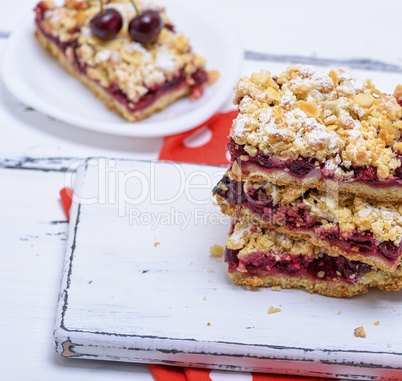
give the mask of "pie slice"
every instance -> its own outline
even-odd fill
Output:
[[[237,222],[234,226],[225,251],[225,260],[228,264],[228,274],[233,280],[235,284],[259,287],[304,288],[313,293],[334,297],[349,297],[366,293],[370,287],[377,287],[382,290],[388,291],[402,289],[402,267],[398,267],[394,273],[386,272],[360,262],[349,260],[342,256],[329,256],[323,248],[315,246],[308,241],[281,234],[269,229],[265,229],[254,223]]]
[[[217,77],[217,72],[205,70],[205,59],[194,53],[187,37],[176,31],[173,25],[167,17],[164,8],[152,5],[161,15],[164,25],[156,42],[143,45],[132,40],[128,32],[127,25],[135,15],[135,9],[129,0],[111,0],[106,3],[105,8],[115,8],[123,17],[123,26],[117,37],[104,41],[91,33],[90,21],[100,9],[100,2],[96,0],[65,0],[65,6],[56,6],[52,0],[40,1],[35,9],[35,34],[38,40],[46,49],[73,76],[86,86],[111,109],[132,123],[148,117],[184,96],[199,98],[203,93],[204,86],[214,81]],[[141,13],[147,3],[137,0],[137,5]]]
[[[223,213],[243,221],[254,221],[265,227],[300,238],[307,238],[316,246],[324,247],[330,255],[341,255],[350,260],[362,262],[386,271],[395,271],[402,257],[402,203],[380,201],[365,199],[350,193],[338,193],[324,192],[317,189],[307,189],[300,187],[280,186],[269,182],[257,183],[250,181],[237,181],[231,178],[229,170],[213,190]]]
[[[277,77],[272,77],[270,72],[264,71],[240,79],[235,87],[235,100],[239,113],[232,126],[228,148],[233,166],[236,162],[234,177],[240,181],[242,174],[249,177],[264,178],[278,185],[304,185],[322,190],[333,190],[352,193],[367,198],[392,201],[402,201],[402,106],[402,86],[398,85],[393,95],[384,94],[376,89],[370,80],[361,81],[342,69],[331,70],[327,72],[319,71],[309,66],[298,65],[290,67]]]

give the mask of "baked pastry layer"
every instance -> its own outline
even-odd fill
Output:
[[[131,122],[139,121],[164,108],[178,99],[188,95],[194,98],[202,96],[204,86],[216,77],[216,73],[209,74],[205,69],[205,60],[193,52],[188,39],[184,35],[177,33],[161,7],[157,8],[161,14],[165,24],[156,42],[145,46],[131,40],[127,30],[128,20],[134,16],[134,8],[129,0],[115,0],[107,2],[107,7],[115,8],[122,14],[124,22],[123,27],[118,36],[111,40],[104,41],[91,34],[89,26],[90,19],[99,11],[99,1],[84,0],[80,1],[71,0],[61,7],[56,7],[52,1],[41,1],[35,9],[36,17],[35,25],[36,29],[35,34],[38,40],[58,61],[68,72],[87,87],[112,110]],[[139,2],[140,10],[145,5]]]
[[[237,156],[236,160],[231,162],[231,167],[235,169],[232,173],[232,177],[239,181],[245,178],[258,181],[263,178],[277,185],[301,186],[313,188],[316,188],[322,191],[334,191],[348,193],[352,193],[365,198],[380,200],[394,201],[398,202],[402,201],[402,173],[398,169],[396,172],[398,176],[394,176],[385,181],[378,179],[373,168],[369,167],[360,169],[354,179],[342,178],[336,181],[330,176],[325,175],[326,171],[319,164],[315,165],[309,160],[302,159],[279,161],[259,154],[254,157],[242,154]],[[235,144],[232,139],[228,146],[230,152],[230,148]]]
[[[394,271],[398,265],[402,256],[402,215],[398,204],[366,200],[350,194],[338,194],[324,193],[314,189],[282,187],[269,183],[236,182],[227,175],[214,187],[214,193],[223,213],[240,220],[256,221],[264,227],[271,227],[277,231],[301,238],[309,238],[314,245],[325,247],[330,255],[342,255],[351,260],[356,260],[368,264],[386,271]]]
[[[357,191],[364,197],[382,199],[375,191],[369,191],[370,188],[381,188],[384,193],[389,193],[389,199],[402,200],[402,143],[401,139],[402,125],[402,108],[399,103],[402,99],[402,87],[398,87],[393,95],[386,95],[377,90],[370,80],[361,81],[342,69],[331,70],[327,72],[318,71],[308,66],[297,65],[289,68],[277,77],[272,77],[270,72],[262,71],[241,79],[235,87],[235,99],[239,112],[230,132],[231,141],[228,146],[231,156],[232,162],[237,161],[239,165],[249,162],[267,169],[271,174],[278,170],[288,172],[294,179],[314,178],[342,184],[349,193]],[[351,187],[353,183],[364,184],[366,187]],[[401,192],[395,192],[401,186]]]
[[[228,264],[228,273],[233,280],[235,284],[259,287],[304,288],[313,293],[335,297],[349,297],[366,293],[370,287],[377,287],[385,291],[398,290],[402,287],[402,270],[400,266],[392,273],[379,270],[363,263],[349,260],[341,256],[335,257],[328,256],[324,249],[313,245],[307,241],[287,236],[268,229],[265,229],[254,223],[237,222],[227,244],[225,251],[225,260]]]
[[[346,284],[343,282],[334,282],[322,280],[313,280],[302,277],[292,277],[277,275],[266,275],[252,276],[245,273],[235,271],[228,274],[236,285],[245,285],[255,287],[279,287],[284,289],[295,288],[303,288],[310,292],[332,297],[351,297],[367,293],[369,288],[376,287],[384,291],[398,291],[402,286],[402,271],[400,267],[393,273],[382,272],[380,275],[379,272],[371,272],[361,277],[358,283],[352,284]]]

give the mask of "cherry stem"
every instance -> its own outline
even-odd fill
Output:
[[[103,13],[104,11],[104,0],[100,0],[100,12]]]
[[[135,2],[133,1],[135,0],[130,0],[132,4],[135,9],[137,15],[141,14],[140,13]]]

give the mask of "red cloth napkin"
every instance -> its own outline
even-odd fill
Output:
[[[217,381],[218,379],[222,380],[222,377],[214,376],[214,372],[219,373],[216,371],[212,371],[209,369],[187,368],[175,367],[159,365],[148,365],[149,368],[157,381]],[[308,377],[290,376],[274,375],[258,373],[245,373],[252,377],[252,381],[320,381],[325,379]],[[224,379],[229,380],[226,376]]]
[[[175,135],[165,138],[159,157],[159,160],[215,165],[227,165],[229,162],[226,152],[226,145],[229,140],[228,137],[230,128],[233,120],[237,114],[236,110],[223,113],[217,114],[201,125],[190,131]],[[149,364],[148,367],[157,381],[214,381],[214,371],[209,369],[187,368]],[[317,381],[325,379],[318,378],[291,376],[274,375],[254,373],[247,373],[252,376],[252,381]],[[70,210],[73,191],[69,188],[63,188],[60,192],[63,207],[69,220],[69,210]]]
[[[69,221],[70,217],[70,211],[72,200],[73,192],[71,188],[64,188],[60,190],[60,194],[62,205],[68,221]]]
[[[206,122],[192,130],[165,138],[158,160],[214,165],[227,165],[229,162],[226,151],[226,145],[229,140],[228,136],[233,119],[237,116],[237,110],[233,110],[228,112],[216,114]]]

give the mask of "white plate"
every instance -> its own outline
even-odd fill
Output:
[[[197,100],[183,99],[170,106],[162,112],[138,123],[129,123],[108,109],[87,89],[65,71],[39,44],[34,37],[34,22],[33,11],[18,24],[18,28],[13,32],[6,47],[2,69],[3,80],[10,92],[24,103],[43,113],[70,124],[105,133],[120,135],[143,137],[163,136],[178,133],[193,128],[205,121],[222,107],[232,96],[234,83],[238,80],[243,59],[243,50],[239,39],[235,31],[226,21],[209,10],[191,8],[183,2],[179,3],[169,0],[166,5],[168,14],[178,30],[191,38],[191,44],[196,52],[207,59],[207,68],[218,70],[221,76],[216,83],[206,89],[204,96]]]
[[[227,265],[208,254],[213,244],[225,245],[230,222],[211,201],[211,189],[224,173],[225,167],[123,160],[101,159],[83,161],[76,180],[62,284],[55,328],[56,349],[61,354],[69,357],[227,369],[366,380],[402,380],[402,348],[401,333],[402,293],[372,290],[366,295],[348,299],[329,298],[299,290],[248,289],[234,285],[227,275]],[[368,336],[363,339],[354,336],[354,329],[362,325]],[[279,313],[267,314],[269,305],[282,308]]]

